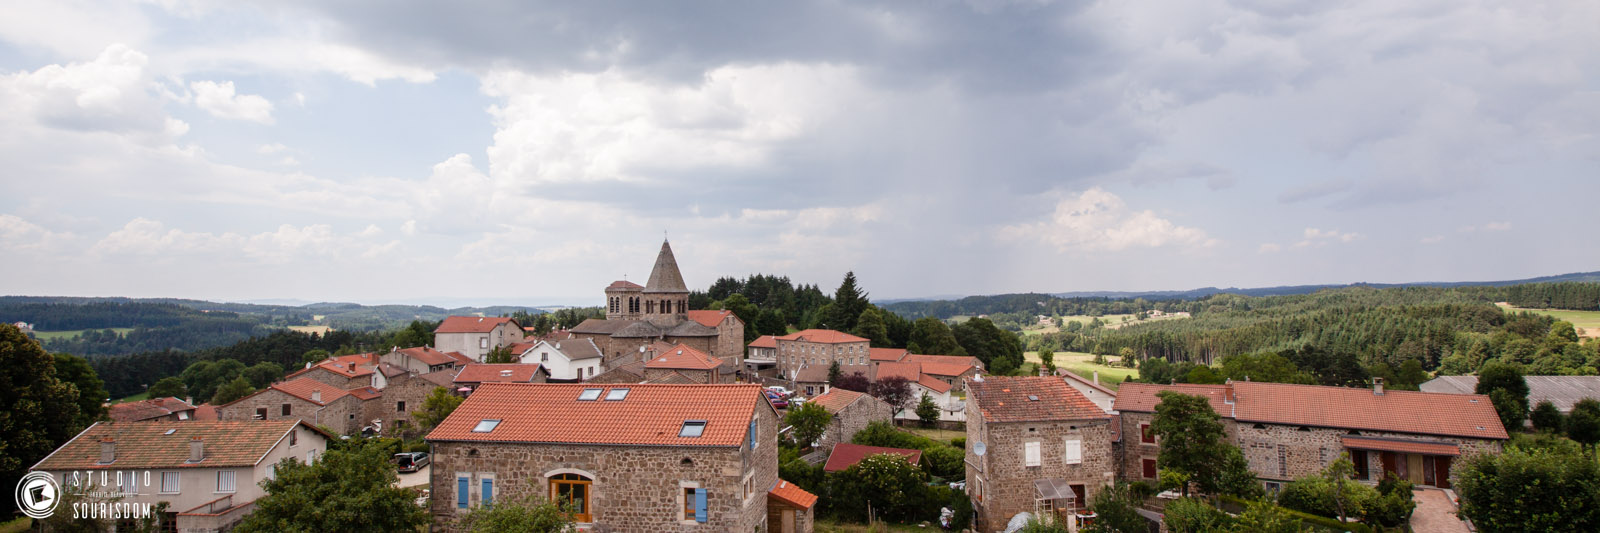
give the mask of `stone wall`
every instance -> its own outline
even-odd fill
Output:
[[[308,377],[316,381],[346,390],[361,387],[372,386],[372,375],[369,374],[352,378],[319,366],[314,366],[299,377]]]
[[[666,377],[675,372],[684,375],[697,383],[708,384],[715,383],[716,376],[714,371],[700,370],[647,368],[644,371],[646,380],[654,380]]]
[[[219,420],[254,420],[258,408],[266,408],[266,420],[301,419],[312,424],[326,427],[337,433],[349,435],[359,431],[361,426],[357,418],[365,414],[360,400],[348,394],[322,406],[278,390],[269,388],[230,404],[218,407]],[[290,413],[287,417],[282,414],[283,404],[290,405]]]
[[[1140,425],[1152,423],[1153,413],[1147,413],[1123,411],[1119,414],[1122,423],[1121,434],[1122,442],[1120,464],[1121,475],[1128,481],[1151,479],[1143,476],[1142,459],[1157,459],[1159,452],[1159,438],[1155,444],[1142,443]],[[1225,433],[1230,442],[1237,443],[1238,428],[1234,420],[1224,418],[1220,420],[1223,424]]]
[[[841,365],[865,365],[869,363],[870,346],[869,342],[835,343],[831,344],[806,341],[798,341],[777,339],[777,367],[781,375],[789,375],[789,371],[815,365],[829,366],[835,360],[839,360]]]
[[[1244,423],[1237,425],[1237,441],[1256,476],[1267,480],[1288,481],[1320,472],[1347,451],[1342,444],[1342,437],[1350,435],[1350,430],[1331,428],[1308,428],[1301,430],[1301,426]],[[1459,446],[1462,458],[1481,453],[1499,453],[1502,448],[1499,441],[1467,438],[1387,432],[1359,431],[1361,437],[1401,439],[1454,443]],[[1380,452],[1367,453],[1370,480],[1375,482],[1382,471]]]
[[[708,352],[715,357],[722,358],[726,364],[732,364],[734,368],[742,369],[744,365],[745,332],[743,323],[736,316],[729,314],[717,327],[718,335],[713,342],[712,351]]]
[[[1106,485],[1115,482],[1116,462],[1109,419],[1062,421],[995,423],[974,422],[969,419],[969,449],[973,446],[972,435],[981,435],[987,447],[987,453],[981,457],[969,452],[968,458],[982,468],[981,472],[973,472],[974,466],[969,463],[969,483],[975,473],[984,479],[983,500],[973,502],[978,510],[979,531],[989,531],[1003,528],[1006,520],[1017,513],[1035,511],[1035,479],[1061,479],[1070,484],[1083,485],[1085,490],[1084,506]],[[1081,441],[1081,462],[1069,465],[1065,460],[1066,443],[1068,439]],[[1025,445],[1029,442],[1040,442],[1040,466],[1025,466]],[[980,425],[985,427],[975,433],[971,428]]]
[[[892,407],[888,404],[870,396],[864,395],[834,415],[833,420],[828,426],[817,448],[829,454],[835,445],[842,442],[848,443],[854,435],[873,421],[891,421]]]
[[[747,443],[735,447],[602,446],[557,444],[433,442],[430,510],[439,529],[459,531],[454,522],[468,511],[457,507],[457,473],[465,473],[470,477],[469,508],[481,504],[481,479],[493,476],[497,500],[519,499],[530,493],[549,498],[549,476],[573,472],[592,480],[590,500],[594,531],[754,531],[765,524],[768,492],[777,482],[777,416],[770,408],[757,405],[759,443],[753,451]],[[696,483],[708,492],[708,521],[703,524],[683,520],[682,483]]]

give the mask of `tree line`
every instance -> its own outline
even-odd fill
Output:
[[[1600,309],[1600,283],[1569,282],[1518,285],[1507,288],[1506,301],[1513,306],[1544,309],[1595,310]]]

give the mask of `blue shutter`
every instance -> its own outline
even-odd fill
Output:
[[[482,479],[482,504],[486,506],[491,505],[493,501],[493,479]]]
[[[468,508],[469,479],[466,477],[458,477],[458,485],[457,489],[458,494],[457,503],[458,508]]]
[[[752,450],[756,448],[756,431],[757,423],[756,419],[752,419],[750,423],[748,434],[749,441],[749,445]]]
[[[695,518],[696,522],[703,523],[707,523],[707,491],[704,489],[695,489],[694,493],[695,497]]]

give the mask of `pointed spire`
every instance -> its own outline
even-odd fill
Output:
[[[687,293],[688,290],[684,282],[669,243],[664,239],[662,246],[643,292]]]

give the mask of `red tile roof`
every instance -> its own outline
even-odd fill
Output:
[[[456,441],[676,446],[743,446],[751,419],[757,409],[772,409],[762,396],[762,387],[754,384],[683,385],[628,384],[624,385],[484,383],[426,437],[430,441]],[[678,437],[685,421],[707,420],[701,437]],[[471,430],[486,418],[503,420],[492,431],[480,433]],[[601,389],[600,400],[582,401],[577,398],[586,389]],[[605,396],[614,389],[630,389],[622,401],[605,401]]]
[[[488,333],[502,324],[510,323],[521,329],[520,324],[516,324],[513,319],[506,317],[484,317],[462,316],[452,316],[446,318],[435,331],[435,333]]]
[[[381,397],[381,391],[372,387],[361,387],[347,391],[349,395],[353,396],[363,401],[371,400]]]
[[[695,321],[705,326],[714,328],[718,326],[728,317],[733,315],[732,311],[726,310],[691,310],[686,313],[688,319]]]
[[[696,349],[679,343],[663,354],[655,357],[645,364],[645,368],[666,369],[697,370],[707,370],[716,368],[722,364],[722,360],[710,356]]]
[[[837,413],[852,403],[866,395],[862,393],[845,389],[834,387],[826,393],[813,397],[810,402],[821,406],[833,413]]]
[[[35,465],[32,469],[54,471],[69,470],[210,468],[257,465],[276,444],[288,436],[289,431],[297,426],[303,426],[330,439],[334,438],[302,420],[276,420],[113,423],[101,422],[92,425]],[[111,438],[115,446],[115,460],[108,464],[100,464],[100,441]],[[203,439],[204,459],[197,463],[189,463],[191,440],[196,437]]]
[[[112,420],[118,422],[134,422],[167,416],[178,412],[195,410],[195,407],[175,397],[149,399],[140,401],[115,404],[110,407],[109,415]]]
[[[869,359],[872,361],[883,361],[887,362],[900,361],[906,357],[909,353],[907,349],[889,348],[869,348]]]
[[[928,374],[921,374],[916,383],[937,393],[946,393],[953,389],[953,385]]]
[[[779,479],[778,483],[769,493],[770,497],[777,499],[787,505],[801,509],[809,509],[818,501],[818,497],[785,480]]]
[[[868,342],[868,339],[837,331],[821,329],[809,329],[786,335],[777,337],[777,340],[798,341],[825,343],[837,343]]]
[[[972,366],[982,367],[981,361],[975,357],[966,356],[931,355],[915,354],[907,354],[903,361],[908,362],[931,363],[949,365]]]
[[[611,283],[607,288],[610,289],[618,288],[639,289],[643,289],[643,286],[626,280],[619,280]]]
[[[841,443],[836,445],[830,454],[824,466],[825,472],[839,472],[855,465],[870,455],[885,454],[893,454],[905,457],[913,466],[918,464],[922,454],[921,450],[868,446],[849,443]]]
[[[326,405],[348,394],[349,391],[308,378],[304,377],[292,380],[273,384],[268,388],[277,390],[304,400],[321,405]],[[313,399],[313,392],[320,392],[320,402]]]
[[[903,378],[911,382],[916,382],[920,379],[921,371],[921,365],[915,363],[901,362],[884,362],[876,364],[876,369],[875,380],[880,381],[893,377],[898,377]]]
[[[457,358],[428,346],[423,346],[396,350],[398,352],[429,366],[433,366],[460,362]]]
[[[1242,422],[1349,429],[1490,439],[1509,438],[1487,396],[1388,390],[1382,395],[1374,394],[1373,389],[1252,382],[1235,382],[1230,385],[1158,385],[1127,383],[1120,386],[1114,408],[1119,411],[1152,412],[1159,401],[1155,394],[1162,390],[1176,390],[1183,393],[1205,395],[1219,415]],[[1233,404],[1226,403],[1224,396],[1230,387],[1235,395]]]
[[[214,421],[219,420],[219,416],[216,407],[208,403],[196,406],[193,416],[194,420],[207,421]]]
[[[1058,378],[1047,377],[986,377],[983,381],[967,380],[969,401],[976,402],[986,423],[1060,420],[1106,419],[1110,416],[1081,393]]]
[[[1132,382],[1127,382],[1120,385],[1116,399],[1113,404],[1113,410],[1121,412],[1153,412],[1160,399],[1156,396],[1158,392],[1170,390],[1184,394],[1207,397],[1214,411],[1225,417],[1233,417],[1234,406],[1225,399],[1227,385],[1197,384],[1180,384],[1162,385]]]
[[[474,359],[459,352],[452,351],[450,352],[441,352],[447,357],[456,362],[457,366],[478,363]]]
[[[329,371],[346,378],[353,378],[373,374],[377,358],[376,354],[366,353],[331,357],[309,368],[303,369],[290,374],[285,377],[290,378],[298,376],[319,368]]]
[[[541,364],[490,364],[474,363],[464,367],[453,377],[453,382],[457,384],[468,383],[508,382],[531,382],[541,370]]]
[[[756,348],[776,348],[776,337],[772,335],[764,335],[759,337],[754,341],[751,342],[746,346]]]
[[[1432,455],[1441,455],[1456,456],[1460,455],[1459,447],[1456,443],[1442,442],[1429,442],[1394,439],[1351,436],[1346,435],[1341,438],[1343,444],[1346,448]]]
[[[922,372],[928,374],[940,376],[955,377],[960,376],[977,368],[972,365],[964,363],[928,362],[920,362]]]

